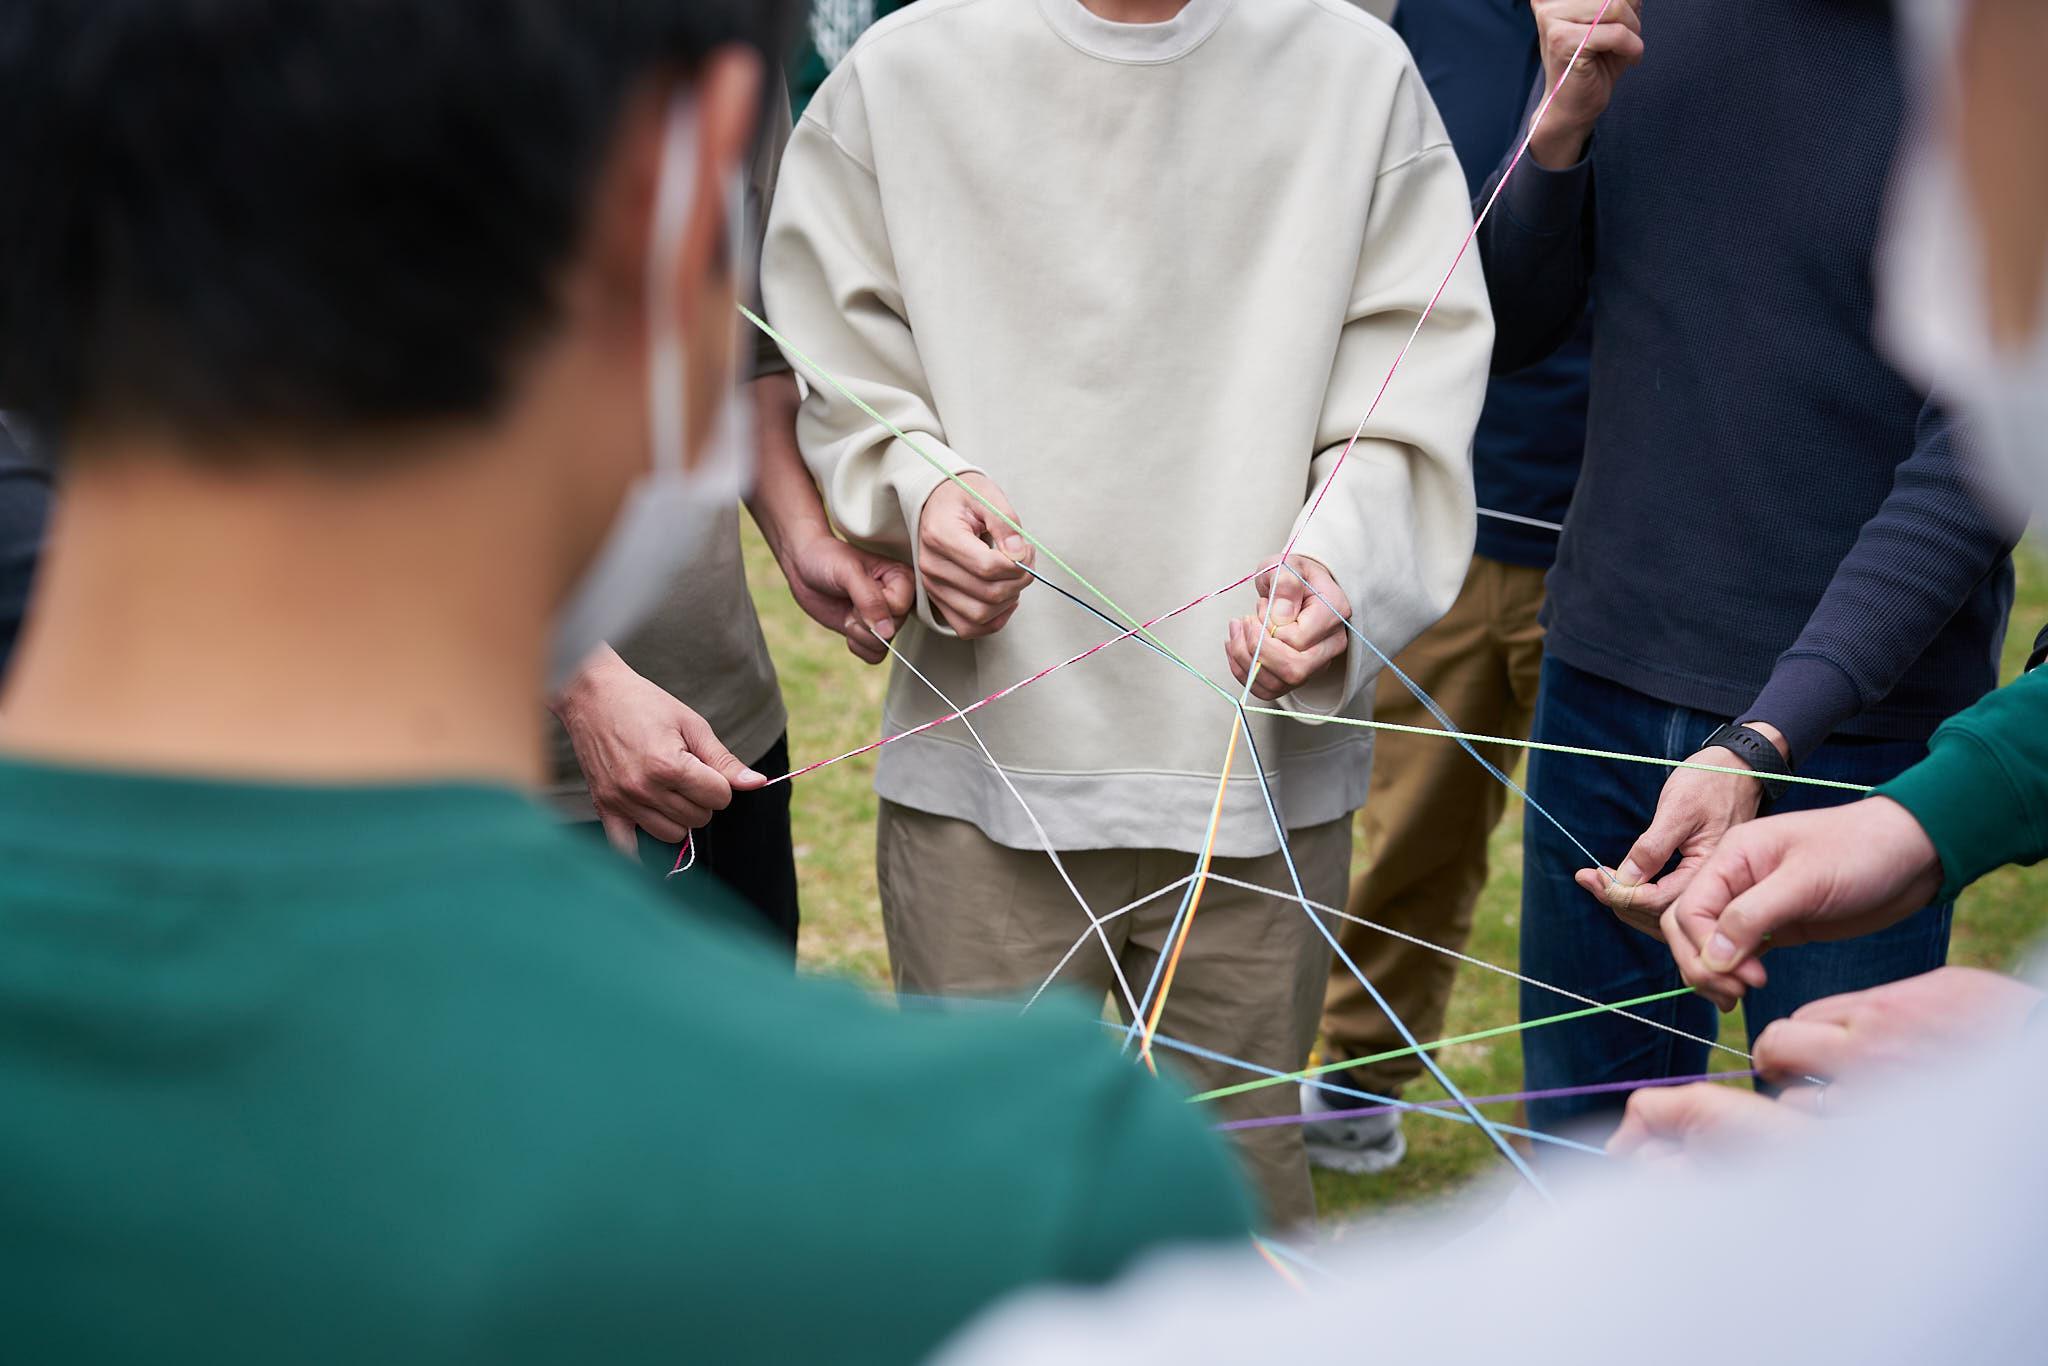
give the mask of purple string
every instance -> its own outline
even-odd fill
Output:
[[[1471,1098],[1472,1104],[1496,1104],[1542,1099],[1558,1099],[1643,1089],[1756,1078],[1760,1073],[1753,1069],[1672,1078],[1614,1082]],[[1383,1104],[1353,1109],[1246,1119],[1216,1123],[1212,1128],[1228,1131],[1302,1124],[1365,1117],[1392,1112],[1419,1109],[1437,1109],[1454,1106],[1457,1102],[1448,1099],[1414,1104]]]

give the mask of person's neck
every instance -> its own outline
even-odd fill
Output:
[[[0,711],[0,747],[32,757],[91,766],[314,782],[463,778],[531,785],[542,776],[540,669],[548,618],[550,546],[532,541],[537,522],[479,451],[447,450],[405,465],[371,464],[358,476],[319,474],[280,462],[210,472],[167,450],[77,450],[59,504],[28,625]]]
[[[1161,23],[1172,20],[1185,8],[1189,0],[1081,0],[1082,5],[1098,17],[1111,22],[1134,24]]]

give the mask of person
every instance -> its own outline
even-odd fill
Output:
[[[1520,739],[1528,733],[1541,664],[1543,583],[1571,497],[1584,437],[1589,342],[1585,328],[1537,366],[1492,381],[1474,444],[1473,464],[1480,514],[1475,557],[1451,611],[1394,662],[1465,730]],[[1430,948],[1463,949],[1488,871],[1487,839],[1505,811],[1507,789],[1460,749],[1439,739],[1386,731],[1376,740],[1370,790],[1359,821],[1365,862],[1354,874],[1346,912],[1412,939],[1347,920],[1339,934],[1347,952],[1420,1038],[1440,1036],[1454,981],[1456,959]],[[1542,72],[1531,11],[1488,0],[1437,0],[1398,7],[1392,25],[1407,45],[1445,122],[1474,194],[1519,134],[1526,92]],[[1404,1042],[1352,973],[1337,965],[1326,988],[1321,1029],[1323,1061],[1332,1063],[1401,1051]],[[1400,1110],[1325,1121],[1303,1127],[1308,1157],[1317,1166],[1360,1173],[1388,1170],[1406,1154]],[[1394,1098],[1423,1071],[1412,1053],[1348,1070],[1339,1080],[1356,1090]],[[1405,685],[1389,672],[1378,681],[1373,715],[1384,721],[1428,727],[1436,722]],[[1303,1112],[1356,1107],[1325,1104],[1319,1087],[1303,1087]],[[1512,754],[1498,745],[1483,751],[1499,768],[1512,768]]]
[[[653,615],[628,639],[596,650],[552,702],[550,802],[562,815],[644,865],[672,890],[687,891],[687,879],[675,874],[697,869],[723,883],[751,913],[744,922],[763,931],[793,959],[801,919],[790,804],[787,718],[774,666],[747,584],[736,502],[719,510],[717,524],[671,583]],[[775,345],[756,333],[751,354],[750,404],[757,462],[748,505],[798,604],[816,622],[847,637],[849,652],[872,665],[909,610],[909,570],[893,561],[857,550],[835,536],[794,443],[797,383]],[[756,251],[790,119],[778,91],[751,158],[743,209],[746,237]],[[759,308],[757,276],[750,291]]]
[[[1361,1294],[1402,1309],[1375,1322],[1374,1351],[1466,1361],[1499,1354],[1486,1334],[1455,1331],[1482,1304],[1489,1322],[1515,1324],[1519,1355],[1541,1362],[1618,1363],[1640,1360],[1646,1340],[1680,1366],[1718,1362],[1735,1350],[1760,1363],[2024,1360],[2048,1329],[2048,1306],[2034,1290],[2048,1209],[2037,1174],[2048,1037],[2040,987],[1982,971],[1946,968],[1807,1007],[1761,1032],[1756,1059],[1783,1082],[1828,1077],[1827,1087],[1795,1086],[1779,1101],[1717,1084],[1637,1090],[1610,1148],[1619,1160],[1552,1211],[1527,1203],[1463,1238],[1441,1219],[1356,1240],[1293,1287],[1245,1259],[1162,1259],[1104,1292],[1021,1295],[985,1318],[940,1353],[940,1366],[1002,1366],[1033,1361],[1144,1363],[1312,1356],[1356,1323]],[[2014,417],[2048,380],[2048,313],[2029,316],[2048,290],[2048,107],[2035,76],[2048,58],[2048,15],[2032,0],[1915,0],[1903,7],[1915,52],[1964,114],[1933,149],[1967,168],[1988,268],[1945,273],[1950,291],[1966,299],[1988,284],[1990,311],[2018,321],[1994,333],[1978,319],[1944,331],[1954,305],[1908,314],[1918,296],[1890,288],[1891,306],[1940,338],[1949,358],[1999,358],[1997,373],[2026,382],[1987,396],[1979,370],[1970,405],[1996,449],[1984,457],[2030,473],[2048,495],[2048,443]],[[1935,240],[1897,232],[1892,253],[1922,264],[1954,260]],[[1908,173],[1895,192],[1903,206],[1926,208],[1930,182]],[[1738,1266],[1698,1264],[1697,1249],[1748,1249]],[[1733,831],[1729,844],[1797,818],[1782,815]],[[1615,1256],[1615,1249],[1649,1244],[1669,1255]],[[1872,1222],[1872,1192],[1882,1192],[1883,1221]]]
[[[49,484],[45,467],[29,455],[4,414],[0,414],[0,685],[4,683],[13,646],[21,629],[49,515]]]
[[[1883,331],[1894,351],[1929,385],[1950,396],[1987,434],[2001,489],[2037,510],[2048,510],[2048,454],[2037,413],[2048,384],[2048,174],[2048,101],[2026,57],[2048,54],[2048,15],[2016,0],[1972,0],[1967,24],[1925,4],[1910,10],[1946,132],[1923,139],[1906,159],[1893,207]],[[1993,868],[2048,859],[2048,672],[2040,669],[2048,632],[2043,630],[2024,675],[1942,725],[1926,758],[1861,801],[1821,812],[1771,817],[1733,833],[1663,919],[1664,937],[1686,982],[1728,1008],[1769,983],[1784,947],[1883,931],[1930,894],[1950,899]]]
[[[1450,606],[1470,555],[1473,515],[1468,449],[1482,399],[1492,333],[1475,261],[1461,263],[1383,401],[1373,397],[1471,224],[1466,188],[1442,124],[1398,39],[1342,0],[926,0],[872,27],[811,101],[787,148],[766,244],[763,283],[773,325],[816,366],[798,438],[836,519],[855,540],[906,558],[917,574],[917,623],[906,627],[885,707],[884,732],[909,731],[1264,565],[1253,613],[1213,600],[970,718],[887,746],[876,761],[878,882],[895,986],[923,996],[1027,994],[1048,980],[1117,999],[1120,1011],[1166,1039],[1280,1072],[1300,1068],[1312,1043],[1331,954],[1328,926],[1293,896],[1331,906],[1342,896],[1370,755],[1365,731],[1247,715],[1254,754],[1226,785],[1217,778],[1237,696],[1311,719],[1366,716],[1377,657],[1346,630],[1395,652]],[[1243,1147],[1274,1227],[1304,1225],[1316,1209],[1299,1132],[1279,1125],[1246,1130]],[[1295,1113],[1293,1087],[1264,1087],[1219,1106],[1235,1118]],[[1180,1052],[1201,1086],[1243,1079],[1233,1066]],[[1086,585],[1025,539],[1024,531],[1091,577]],[[1023,590],[1042,575],[1085,604]],[[1183,941],[1173,889],[1200,915]]]
[[[1904,96],[1889,6],[1821,3],[1671,6],[1650,17],[1638,0],[1615,0],[1598,26],[1599,0],[1539,0],[1534,7],[1552,88],[1584,37],[1583,67],[1559,92],[1479,238],[1500,327],[1496,366],[1534,359],[1594,306],[1592,384],[1585,463],[1548,587],[1546,655],[1533,733],[1537,741],[1612,750],[1713,767],[1672,772],[1540,752],[1531,758],[1528,791],[1570,834],[1532,820],[1525,836],[1520,967],[1530,978],[1604,1001],[1650,994],[1680,983],[1654,928],[1723,836],[1760,810],[1807,811],[1840,804],[1844,791],[1776,781],[1785,772],[1864,787],[1890,780],[1923,756],[1934,726],[1992,688],[2013,582],[2007,553],[2017,529],[1992,513],[1955,423],[1876,349],[1870,282],[1886,180],[1899,139]],[[1688,996],[1644,1011],[1681,1035],[1602,1015],[1533,1031],[1523,1037],[1527,1086],[1536,1091],[1704,1072],[1716,1015],[1708,1000]],[[1751,1037],[1808,1001],[1927,971],[1945,961],[1950,903],[1936,899],[1888,930],[1848,943],[1789,950],[1744,1012]],[[1534,1128],[1612,1127],[1621,1102],[1608,1094],[1530,1102]],[[1554,1012],[1555,996],[1524,986],[1523,1018]]]
[[[1094,1019],[901,1015],[834,984],[800,982],[768,950],[673,907],[620,860],[557,824],[543,807],[542,675],[634,625],[617,582],[660,588],[722,505],[736,305],[726,193],[747,148],[780,15],[743,1],[393,5],[348,0],[24,0],[0,27],[0,120],[38,133],[0,146],[0,217],[0,403],[64,434],[57,521],[0,724],[0,1307],[10,1356],[45,1362],[913,1361],[998,1292],[1030,1281],[1102,1279],[1139,1248],[1171,1238],[1244,1237],[1250,1214],[1227,1159],[1174,1092],[1104,1047]]]

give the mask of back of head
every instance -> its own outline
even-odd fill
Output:
[[[0,20],[0,292],[0,403],[57,432],[86,422],[137,425],[210,439],[226,459],[239,432],[282,431],[301,438],[492,414],[522,353],[544,337],[558,310],[557,285],[581,239],[587,198],[633,90],[663,76],[687,76],[718,47],[739,43],[776,52],[782,5],[772,0],[11,0]]]

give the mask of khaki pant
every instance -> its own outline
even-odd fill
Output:
[[[1128,1009],[1104,948],[1046,853],[1000,847],[971,824],[883,802],[878,827],[878,869],[883,915],[896,988],[915,995],[1012,996],[1033,992],[1084,934],[1057,981],[1098,1001],[1109,993],[1127,1020]],[[1292,893],[1277,897],[1213,881],[1207,885],[1159,1025],[1159,1035],[1278,1071],[1298,1071],[1312,1046],[1332,951]],[[1160,849],[1061,852],[1066,870],[1098,919],[1187,876],[1196,856]],[[1316,1206],[1298,1125],[1241,1130],[1235,1135],[1273,1227],[1287,1228],[1312,1222]],[[1178,887],[1102,925],[1133,997],[1143,999],[1182,897]],[[1348,877],[1351,838],[1348,818],[1290,833],[1290,844],[1309,899],[1333,906]],[[1298,1087],[1287,1083],[1245,1093],[1202,1107],[1218,1120],[1297,1114]],[[1154,1054],[1200,1090],[1253,1079],[1254,1072],[1178,1052],[1161,1043]],[[1290,884],[1278,853],[1261,858],[1213,860],[1212,873],[1284,892]]]
[[[1487,874],[1487,838],[1505,810],[1506,789],[1453,740],[1383,731],[1378,734],[1368,800],[1361,816],[1365,866],[1351,885],[1348,913],[1452,949],[1463,949]],[[1465,731],[1520,738],[1529,734],[1542,657],[1542,630],[1537,620],[1543,597],[1544,571],[1475,557],[1460,596],[1445,617],[1395,661]],[[1441,1036],[1457,963],[1449,956],[1346,921],[1339,932],[1343,947],[1422,1042]],[[1402,1047],[1401,1037],[1348,971],[1337,965],[1329,979],[1321,1025],[1327,1062],[1368,1056]],[[1389,671],[1378,680],[1376,718],[1423,727],[1439,724]],[[1412,1055],[1358,1069],[1350,1078],[1361,1089],[1389,1095],[1421,1074],[1423,1063]],[[1520,756],[1501,745],[1480,750],[1506,772]]]

